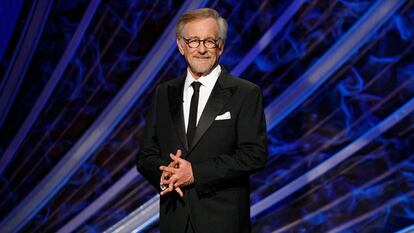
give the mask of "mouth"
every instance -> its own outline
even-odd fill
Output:
[[[194,60],[201,63],[209,62],[210,61],[210,57],[194,57]]]
[[[210,57],[204,57],[196,56],[194,57],[195,59],[206,60],[210,59]]]

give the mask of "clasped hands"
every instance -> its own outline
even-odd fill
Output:
[[[159,168],[162,172],[160,183],[160,185],[168,187],[162,191],[161,191],[160,195],[164,195],[173,191],[176,191],[181,197],[185,196],[181,188],[193,184],[194,180],[191,163],[186,160],[181,158],[182,154],[181,150],[178,149],[176,154],[170,154],[170,157],[172,160],[168,166],[161,166]]]

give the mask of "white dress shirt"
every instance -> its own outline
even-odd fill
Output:
[[[200,90],[198,106],[197,113],[197,125],[206,104],[216,82],[221,72],[221,68],[218,64],[208,75],[200,77],[198,80],[194,79],[190,71],[187,68],[187,74],[186,79],[184,84],[183,99],[184,100],[183,105],[184,116],[185,124],[185,129],[187,133],[187,131],[189,118],[189,114],[192,96],[194,92],[193,88],[191,86],[192,82],[197,81],[201,83]]]

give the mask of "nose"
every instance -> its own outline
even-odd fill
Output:
[[[207,48],[205,47],[204,43],[199,43],[201,44],[197,47],[197,51],[201,54],[203,54],[207,52]]]

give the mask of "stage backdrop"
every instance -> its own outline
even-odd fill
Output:
[[[0,3],[1,28],[0,73],[0,232],[113,232],[122,228],[145,232],[159,232],[158,213],[158,194],[135,169],[135,156],[138,150],[146,115],[154,89],[160,83],[185,74],[185,62],[176,48],[174,27],[178,16],[188,10],[203,7],[215,7],[228,21],[229,27],[225,50],[220,62],[232,73],[259,85],[264,93],[269,139],[269,159],[266,168],[251,177],[251,215],[253,232],[409,232],[414,222],[414,0],[282,0],[278,1],[206,0],[59,0],[16,1],[7,0]]]

